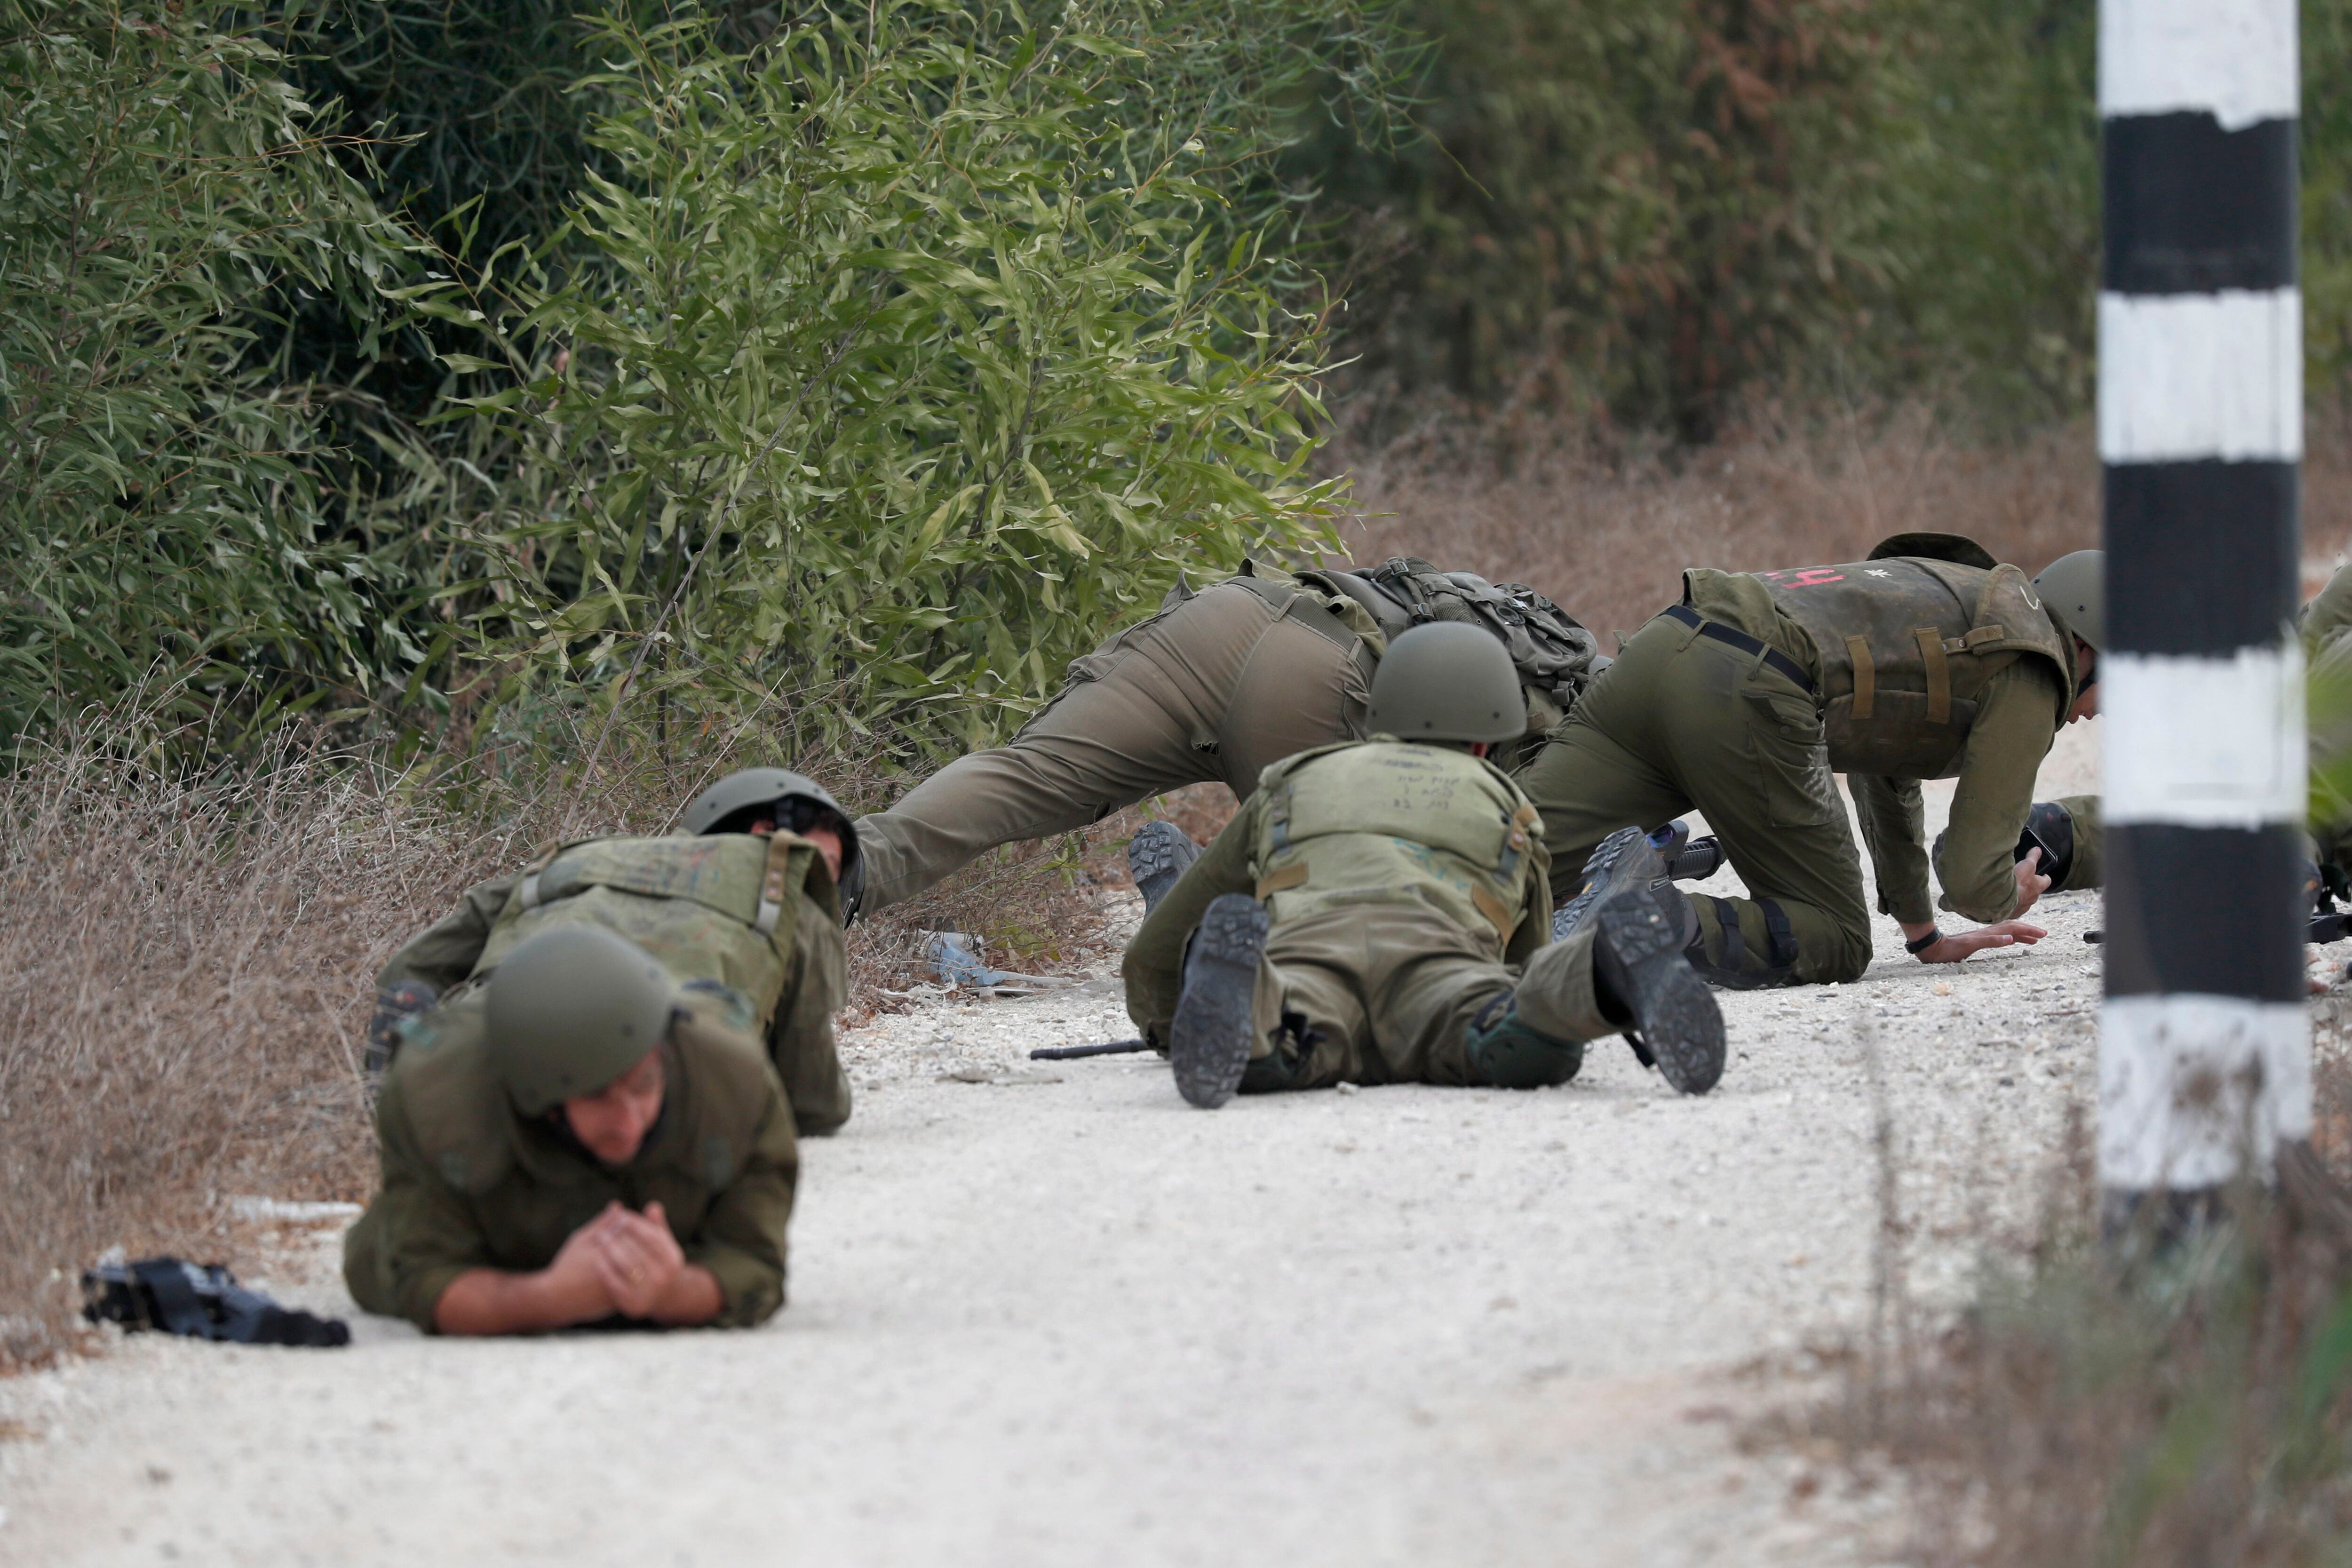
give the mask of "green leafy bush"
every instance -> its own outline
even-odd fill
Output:
[[[1188,114],[1137,113],[1135,100],[1168,88],[1163,56],[1122,26],[1073,9],[1033,28],[1009,5],[898,3],[791,24],[748,55],[718,47],[708,22],[605,23],[598,47],[616,68],[588,85],[610,108],[591,135],[617,173],[593,178],[564,243],[593,253],[556,280],[525,269],[497,280],[519,309],[501,327],[509,361],[452,360],[462,371],[517,377],[469,405],[509,439],[480,523],[493,589],[467,602],[480,655],[516,693],[536,682],[650,683],[671,705],[709,713],[763,708],[766,729],[787,751],[873,731],[976,740],[1052,691],[1066,661],[1162,592],[1178,573],[1321,541],[1332,488],[1302,476],[1312,442],[1318,322],[1286,307],[1262,237],[1228,222],[1224,196],[1236,164],[1211,94],[1178,95]],[[456,317],[475,307],[443,295],[427,308]]]
[[[336,537],[312,450],[318,400],[256,354],[252,307],[285,289],[329,300],[364,321],[376,282],[398,264],[405,240],[340,165],[265,47],[226,30],[226,10],[207,2],[144,13],[102,0],[0,0],[0,734],[14,735],[161,674],[194,705],[229,694],[255,702],[317,697],[336,682],[363,680],[377,635],[367,554]]]

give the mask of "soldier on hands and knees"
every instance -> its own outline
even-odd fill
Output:
[[[1181,582],[1151,618],[1122,630],[1070,666],[1064,690],[1002,747],[968,753],[916,786],[888,810],[857,819],[862,867],[844,879],[845,912],[874,911],[913,897],[992,847],[1082,828],[1118,809],[1192,783],[1223,781],[1245,801],[1265,766],[1305,749],[1361,737],[1370,680],[1391,637],[1433,620],[1477,626],[1508,650],[1526,704],[1515,742],[1555,726],[1599,659],[1591,634],[1533,588],[1438,570],[1423,561],[1400,557],[1370,570],[1317,569],[1288,572],[1250,562],[1240,574],[1196,592]],[[1129,843],[1130,864],[1149,908],[1171,885],[1198,849],[1172,823],[1150,823]]]
[[[646,951],[594,924],[543,929],[509,950],[489,977],[410,1019],[376,1105],[383,1187],[345,1237],[344,1277],[359,1306],[450,1335],[530,1332],[616,1319],[669,1326],[758,1324],[783,1303],[786,1232],[798,1167],[792,1111],[761,1043],[722,997],[683,987]]]
[[[1886,540],[1863,563],[1748,574],[1689,570],[1683,599],[1638,632],[1517,781],[1540,810],[1555,852],[1573,858],[1628,824],[1654,826],[1694,807],[1703,811],[1752,896],[1699,899],[1691,961],[1710,981],[1738,987],[1853,980],[1873,955],[1860,862],[1832,772],[1846,772],[1875,869],[1878,908],[1901,924],[1909,952],[1925,963],[1946,963],[2047,934],[2020,919],[2052,888],[2096,884],[2095,811],[2083,802],[2053,804],[2085,819],[2064,884],[2053,881],[2035,853],[2015,856],[2032,808],[2034,777],[2060,726],[2097,713],[2097,650],[2104,635],[2098,552],[2063,556],[2034,581],[1958,536],[1917,532]],[[1920,779],[1958,777],[1948,828],[1934,856],[1943,909],[1988,924],[1974,931],[1942,933],[1930,896]]]
[[[1129,1013],[1147,1038],[1170,1053],[1179,1090],[1193,1104],[1213,1108],[1241,1093],[1398,1081],[1526,1088],[1566,1082],[1579,1071],[1588,1039],[1624,1032],[1682,1092],[1706,1092],[1722,1072],[1725,1035],[1715,1000],[1684,959],[1690,909],[1638,828],[1610,837],[1587,863],[1588,892],[1570,910],[1565,939],[1548,943],[1550,904],[1541,825],[1534,807],[1487,754],[1524,731],[1518,679],[1500,642],[1472,626],[1433,624],[1398,637],[1370,687],[1370,739],[1308,750],[1267,768],[1247,803],[1147,919],[1123,960]]]
[[[831,1017],[845,997],[846,967],[835,881],[856,872],[860,847],[846,816],[825,790],[803,775],[775,767],[732,773],[698,795],[683,815],[683,836],[591,837],[559,846],[521,869],[470,889],[457,910],[405,944],[379,974],[379,1005],[370,1034],[370,1066],[380,1068],[403,1047],[404,1021],[468,981],[488,976],[517,944],[541,930],[584,924],[615,931],[649,952],[706,1005],[730,1010],[738,1027],[765,1041],[803,1137],[834,1132],[851,1114],[851,1089],[838,1058]]]

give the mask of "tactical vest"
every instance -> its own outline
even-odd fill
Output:
[[[509,1170],[520,1117],[499,1079],[488,1052],[485,988],[472,984],[404,1025],[405,1042],[389,1071],[400,1081],[400,1099],[418,1146],[440,1179],[468,1196],[480,1197],[498,1186]],[[772,1079],[765,1053],[756,1038],[732,1026],[719,998],[689,995],[689,1008],[673,1027],[672,1040],[686,1082],[673,1086],[668,1106],[689,1117],[691,1174],[714,1194],[730,1184],[751,1151]]]
[[[1972,542],[1954,536],[1912,534],[1885,541],[1863,563],[1756,573],[1780,610],[1811,634],[1821,664],[1822,712],[1832,770],[1918,780],[1958,775],[1980,692],[1993,676],[2022,656],[2046,659],[2066,695],[2061,709],[2072,704],[2072,653],[2021,569],[1999,563]],[[1891,553],[1892,549],[1935,550],[1938,554]]]
[[[607,837],[564,843],[527,868],[495,921],[473,973],[483,975],[524,937],[559,924],[591,924],[615,931],[643,947],[680,981],[717,981],[737,993],[751,1008],[757,1035],[767,1035],[791,968],[799,931],[798,905],[803,896],[829,900],[831,884],[816,846],[788,832],[766,837],[743,834],[656,837]]]
[[[1268,798],[1254,860],[1257,893],[1276,924],[1337,905],[1417,899],[1446,911],[1466,931],[1492,930],[1498,955],[1517,926],[1532,878],[1548,866],[1538,811],[1509,778],[1489,763],[1450,749],[1383,739],[1312,749],[1265,769],[1258,787]]]

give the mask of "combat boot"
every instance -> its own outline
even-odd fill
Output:
[[[1686,899],[1674,885],[1654,847],[1641,829],[1630,826],[1610,836],[1597,847],[1584,867],[1585,889],[1561,914],[1555,941],[1591,928],[1594,991],[1604,1016],[1624,1024],[1627,1038],[1682,1093],[1704,1094],[1719,1080],[1725,1060],[1725,1033],[1720,1010],[1712,994],[1689,963],[1685,951],[1697,924]]]
[[[1150,915],[1201,853],[1199,847],[1172,822],[1158,820],[1145,824],[1130,839],[1128,855],[1132,879]]]
[[[1253,1001],[1259,962],[1266,942],[1268,918],[1265,907],[1246,894],[1225,894],[1212,901],[1193,935],[1185,958],[1182,984],[1171,1028],[1170,1058],[1177,1086],[1186,1101],[1203,1109],[1216,1109],[1232,1098],[1249,1065],[1254,1039]]]

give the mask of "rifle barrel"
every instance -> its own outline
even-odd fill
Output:
[[[1140,1038],[1071,1047],[1034,1048],[1027,1054],[1031,1059],[1059,1060],[1121,1054],[1133,1054],[1151,1050],[1151,1047]]]

